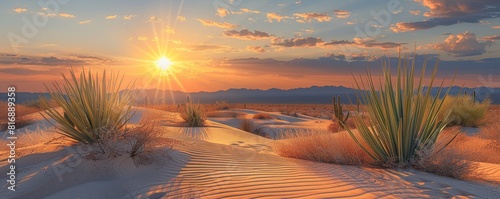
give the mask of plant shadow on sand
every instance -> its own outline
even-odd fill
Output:
[[[194,138],[200,140],[205,140],[203,141],[210,139],[210,132],[212,131],[209,129],[213,127],[180,127],[178,131],[179,132],[183,135]]]
[[[470,187],[470,183],[463,181],[452,179],[452,183],[448,177],[439,176],[411,169],[394,169],[372,168],[353,166],[338,165],[322,163],[313,163],[300,160],[296,160],[299,165],[303,166],[304,169],[323,177],[327,179],[332,187],[338,188],[338,193],[343,192],[347,195],[357,197],[380,198],[403,198],[407,197],[428,198],[450,198],[456,196],[473,197],[479,193],[471,193],[475,188],[466,189],[465,185]]]
[[[36,155],[28,155],[20,157],[16,162],[16,168],[19,172],[17,177],[21,179],[30,179],[22,181],[18,184],[22,188],[15,192],[11,192],[4,188],[0,193],[2,197],[11,198],[72,198],[75,194],[82,198],[116,198],[121,195],[122,197],[142,195],[148,198],[155,198],[148,196],[154,194],[158,195],[155,190],[162,187],[169,185],[191,159],[189,154],[173,149],[168,149],[168,157],[163,157],[166,161],[158,160],[157,163],[145,166],[136,167],[131,157],[123,156],[109,159],[99,160],[92,160],[85,157],[86,152],[91,149],[86,146],[69,142],[60,141],[36,146],[32,149],[38,151]],[[45,180],[47,175],[52,176],[56,176],[43,183],[32,184],[34,181]],[[0,170],[2,172],[8,173],[8,165],[3,165]],[[97,186],[95,191],[88,191],[89,187],[94,187]],[[135,180],[122,180],[122,178],[133,179]],[[137,184],[141,184],[142,188],[138,188]],[[107,189],[108,191],[100,190]]]

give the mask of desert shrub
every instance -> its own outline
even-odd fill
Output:
[[[450,117],[449,115],[450,121],[449,125],[457,125],[471,127],[477,127],[480,123],[480,121],[484,118],[486,114],[486,110],[487,110],[490,104],[490,100],[485,100],[482,102],[474,102],[471,96],[465,95],[460,95],[456,96],[449,96],[443,99],[444,101],[442,109],[439,114],[440,119],[444,118],[450,109],[451,110]]]
[[[261,127],[257,125],[252,121],[249,119],[242,119],[240,125],[240,129],[242,129],[244,131],[252,133],[260,136],[267,137],[265,133],[263,132]]]
[[[232,111],[211,111],[206,114],[207,117],[222,118],[237,118],[242,116],[245,115],[244,113]]]
[[[184,105],[186,106],[181,107],[180,111],[180,115],[185,122],[186,122],[187,126],[192,127],[199,127],[204,126],[205,122],[205,114],[203,105],[202,105],[198,103],[192,103],[189,101]]]
[[[62,87],[57,83],[53,83],[54,88],[50,88],[46,85],[47,90],[56,104],[62,108],[62,113],[53,108],[46,97],[40,97],[40,104],[42,108],[48,116],[57,122],[55,125],[60,133],[73,139],[78,142],[89,144],[99,140],[103,133],[116,132],[122,128],[129,120],[131,117],[130,92],[131,84],[127,85],[125,90],[120,93],[123,77],[119,78],[117,74],[112,74],[108,77],[105,70],[101,80],[97,73],[93,75],[90,70],[86,74],[85,70],[80,73],[80,79],[76,77],[75,73],[72,69],[70,72],[70,79],[63,75],[64,83]],[[50,122],[49,118],[45,119]]]
[[[15,125],[16,129],[19,129],[28,125],[32,123],[34,119],[34,117],[33,113],[39,112],[40,110],[39,108],[24,106],[26,105],[24,105],[19,104],[15,106]],[[7,130],[8,122],[9,122],[7,113],[8,105],[7,103],[0,103],[0,113],[6,113],[0,115],[0,131],[4,131]]]
[[[380,162],[384,165],[390,165],[407,166],[411,165],[411,161],[416,157],[416,152],[422,148],[432,148],[440,132],[445,128],[448,115],[444,116],[444,121],[438,121],[437,117],[442,107],[442,100],[433,97],[430,91],[432,89],[423,90],[423,80],[425,75],[426,63],[422,66],[421,76],[415,84],[415,60],[411,61],[407,58],[403,59],[400,54],[397,70],[395,83],[388,62],[383,62],[383,78],[380,78],[381,83],[374,83],[380,79],[374,80],[369,69],[367,71],[367,76],[366,80],[354,78],[356,84],[359,91],[360,100],[367,105],[368,118],[365,122],[362,117],[358,115],[354,116],[356,126],[359,132],[359,136],[354,135],[350,129],[347,129],[354,141],[374,160]],[[432,87],[437,70],[437,63],[432,74],[428,87]],[[442,93],[445,98],[449,92],[443,93],[442,86],[440,86],[436,95],[440,97]],[[449,144],[449,142],[443,145],[443,147]],[[377,85],[381,85],[377,89]]]
[[[255,119],[272,119],[274,118],[270,115],[266,113],[256,113],[258,114],[254,114],[252,118]]]
[[[369,165],[373,163],[370,158],[346,133],[341,133],[333,134],[325,132],[297,131],[288,130],[280,134],[280,139],[275,142],[273,146],[274,151],[281,156],[321,162],[330,163],[352,165]]]
[[[215,102],[216,110],[226,110],[230,109],[230,104],[226,101],[217,101]]]
[[[452,148],[446,148],[438,153],[432,148],[422,148],[415,153],[420,157],[417,161],[413,163],[414,167],[421,170],[455,178],[464,178],[470,176],[478,167],[478,163],[468,160],[464,159],[464,153]]]

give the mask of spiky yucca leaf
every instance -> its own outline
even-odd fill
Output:
[[[87,74],[84,69],[80,74],[79,80],[72,69],[70,72],[71,77],[67,78],[63,73],[64,84],[62,87],[57,83],[53,83],[54,88],[49,88],[46,84],[45,86],[51,97],[62,109],[65,113],[61,113],[50,107],[48,99],[41,97],[40,99],[41,105],[47,115],[58,123],[56,125],[60,133],[77,141],[88,144],[93,143],[101,137],[102,129],[108,129],[112,132],[120,129],[131,119],[131,104],[130,89],[133,84],[128,84],[125,91],[120,94],[120,90],[123,80],[123,75],[120,79],[118,74],[112,73],[108,80],[105,70],[101,81],[98,74],[92,75],[90,69]]]
[[[424,76],[426,68],[426,61],[422,68],[421,75],[415,85],[415,58],[412,62],[407,58],[403,59],[400,51],[395,85],[392,77],[389,62],[383,62],[383,81],[378,84],[378,89],[369,69],[367,71],[367,78],[365,82],[360,76],[360,80],[354,77],[354,79],[359,90],[359,95],[362,101],[367,104],[367,111],[370,116],[368,122],[365,123],[359,115],[355,115],[355,123],[359,132],[360,137],[357,137],[351,130],[347,128],[350,135],[363,149],[372,159],[386,163],[390,163],[409,164],[411,160],[416,157],[416,151],[423,147],[432,147],[436,141],[439,134],[447,124],[448,113],[443,120],[438,120],[437,116],[441,108],[443,101],[431,95],[430,90],[424,91],[423,87]],[[434,81],[438,66],[437,61],[430,79],[429,89],[433,86]],[[442,89],[444,80],[439,87],[436,96],[447,95],[449,90],[444,93]],[[449,142],[444,144],[445,147]]]

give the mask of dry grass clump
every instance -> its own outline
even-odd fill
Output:
[[[244,131],[248,132],[264,137],[269,137],[268,135],[263,132],[261,127],[255,124],[252,120],[248,119],[242,119],[240,125],[240,129],[242,129]]]
[[[252,118],[255,119],[274,119],[272,116],[266,113],[256,113],[258,114],[254,114]]]
[[[231,108],[229,103],[226,101],[216,101],[215,104],[215,109],[218,110],[227,110]]]
[[[162,138],[162,130],[158,124],[157,117],[151,114],[145,114],[140,123],[130,128],[126,128],[120,131],[114,131],[114,129],[100,129],[103,131],[102,135],[107,135],[100,138],[98,142],[94,143],[91,148],[92,150],[86,156],[87,158],[97,160],[111,158],[126,155],[133,159],[136,165],[148,165],[160,160],[162,158],[167,156],[165,146],[169,146],[170,150],[174,144],[179,143],[176,140],[167,138]]]
[[[443,99],[444,100],[443,105],[441,110],[442,110],[439,114],[439,118],[443,118],[451,109],[450,118],[450,125],[457,125],[471,127],[476,127],[480,125],[481,120],[485,118],[486,112],[490,104],[490,100],[485,100],[482,102],[474,102],[471,96],[465,95],[453,96],[455,97],[449,96]]]
[[[204,126],[206,117],[203,105],[202,105],[198,103],[192,103],[189,100],[181,109],[180,111],[180,115],[185,122],[188,127],[200,127]]]
[[[281,140],[277,140],[273,146],[274,151],[281,156],[321,162],[350,165],[371,165],[374,163],[367,154],[350,138],[348,134],[344,133],[333,134],[324,132],[300,131],[296,131],[288,130],[280,134]]]
[[[434,154],[432,150],[424,151],[420,151],[416,153],[423,156],[419,161],[414,164],[415,168],[440,175],[447,176],[455,178],[467,178],[478,168],[479,164],[471,161],[463,159],[463,154],[457,150],[449,148],[445,148],[445,149],[439,152]]]
[[[20,104],[16,104],[15,109],[15,125],[16,129],[19,129],[30,124],[31,124],[34,119],[33,113],[39,112],[41,110],[40,108],[25,106]],[[0,102],[0,113],[0,131],[5,131],[7,128],[9,120],[7,113],[8,108],[8,104],[5,102]]]
[[[238,112],[234,111],[211,111],[206,114],[207,117],[222,118],[237,118],[241,117],[245,115],[245,113]]]

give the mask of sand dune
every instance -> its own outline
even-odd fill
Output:
[[[383,198],[437,198],[466,197],[495,198],[500,192],[497,184],[486,184],[454,179],[409,169],[401,170],[380,169],[319,163],[281,157],[274,154],[271,147],[274,141],[213,121],[208,122],[209,127],[197,128],[185,128],[171,125],[166,119],[161,125],[165,137],[177,139],[181,142],[174,145],[173,149],[168,151],[168,157],[161,158],[157,164],[136,167],[131,158],[123,157],[96,161],[79,158],[76,153],[86,148],[62,138],[24,148],[18,151],[24,156],[17,161],[18,185],[16,193],[9,191],[3,187],[0,192],[0,198],[158,198]],[[484,163],[481,167],[492,176],[486,180],[492,183],[498,183],[499,165]],[[0,173],[7,173],[6,164],[0,166]],[[142,117],[142,111],[135,117]],[[4,150],[1,157],[7,157]]]

